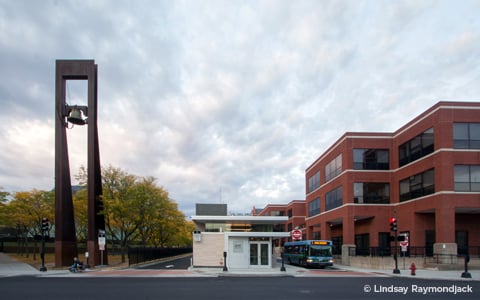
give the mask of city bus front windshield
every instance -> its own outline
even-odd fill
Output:
[[[331,257],[332,255],[331,247],[327,246],[321,246],[313,245],[311,246],[310,247],[310,256],[327,257]]]

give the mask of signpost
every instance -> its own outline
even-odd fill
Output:
[[[409,242],[408,235],[405,234],[404,237],[404,241],[400,241],[401,251],[403,252],[407,252],[408,250]]]
[[[103,265],[104,253],[106,243],[105,230],[103,230],[99,229],[98,237],[98,241],[99,249],[101,252],[101,265]]]
[[[402,234],[404,237],[403,241],[400,241],[400,243],[403,259],[403,264],[405,270],[405,260],[406,252],[408,251],[409,241],[408,234],[404,233],[406,234]]]
[[[302,240],[302,231],[298,229],[296,229],[291,231],[291,238],[294,240]]]

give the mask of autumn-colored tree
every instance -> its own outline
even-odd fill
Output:
[[[110,166],[102,170],[102,197],[104,209],[101,213],[105,215],[107,238],[114,241],[120,245],[122,250],[122,261],[124,262],[127,248],[133,243],[145,246],[159,246],[163,247],[176,246],[189,246],[191,242],[191,233],[194,227],[192,223],[186,221],[183,213],[179,211],[177,203],[169,198],[168,192],[162,187],[157,186],[153,177],[141,177],[129,174],[121,169]],[[1,216],[9,216],[3,218],[3,225],[18,228],[24,235],[25,239],[41,234],[41,219],[47,216],[52,226],[54,221],[54,192],[33,190],[29,192],[18,192],[13,195],[11,201],[7,202],[8,193],[0,192],[0,221],[2,221]],[[87,199],[88,193],[86,188],[87,170],[82,166],[76,179],[85,189],[78,190],[73,196],[74,214],[77,236],[78,241],[85,241],[87,237],[88,220],[87,211]]]
[[[24,239],[27,244],[29,239],[27,238],[42,234],[41,222],[44,217],[48,218],[51,224],[54,220],[54,193],[51,191],[41,191],[35,189],[29,192],[18,192],[13,194],[13,199],[1,209],[9,216],[5,221],[5,225],[12,227],[16,227]],[[53,227],[49,226],[49,231]],[[28,250],[28,243],[26,246]]]
[[[9,193],[1,190],[3,190],[3,187],[0,186],[0,204],[2,204],[2,203],[7,201],[7,197],[9,196]]]
[[[125,255],[129,242],[135,238],[139,224],[138,223],[138,216],[135,216],[135,212],[136,200],[134,196],[135,192],[134,188],[136,181],[136,177],[125,172],[120,169],[110,166],[102,171],[103,190],[104,212],[107,230],[109,236],[120,243],[121,248],[122,262],[125,262]]]
[[[183,227],[185,222],[185,216],[180,210],[179,212],[177,203],[171,201],[167,201],[161,208],[158,212],[158,218],[157,223],[153,224],[154,230],[152,237],[152,241],[155,246],[166,247],[175,245],[176,247],[179,236],[182,232]]]
[[[76,233],[77,241],[86,242],[87,238],[88,230],[88,190],[86,188],[76,191],[73,195],[74,219],[75,221]]]
[[[7,202],[9,194],[8,192],[2,191],[4,187],[0,187],[0,225],[5,225],[7,221],[8,215],[5,208],[6,206],[5,202]]]
[[[187,234],[183,240],[189,245],[188,241],[192,232],[185,234],[185,216],[178,209],[178,205],[170,199],[167,191],[162,187],[157,186],[153,177],[141,177],[132,175],[120,169],[110,166],[102,170],[104,212],[107,230],[109,236],[120,243],[122,251],[122,261],[125,261],[126,249],[134,242],[146,246],[177,246],[180,240],[179,235]]]

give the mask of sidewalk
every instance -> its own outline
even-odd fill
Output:
[[[417,269],[415,273],[417,275],[410,275],[411,271],[408,269],[400,269],[400,274],[394,274],[392,270],[385,270],[371,269],[357,268],[348,266],[340,265],[336,265],[336,267],[343,270],[354,271],[358,271],[371,273],[376,274],[382,274],[386,276],[396,277],[432,279],[459,280],[471,280],[480,281],[480,270],[468,270],[472,278],[462,278],[461,276],[464,270],[451,270],[447,271],[434,269]]]
[[[0,277],[14,276],[31,275],[37,275],[41,272],[28,264],[19,262],[13,259],[5,254],[0,252]]]
[[[0,253],[0,278],[4,277],[23,276],[52,277],[165,277],[266,277],[281,276],[304,277],[394,277],[451,280],[469,280],[480,281],[480,270],[468,270],[473,278],[461,278],[462,271],[442,271],[430,269],[423,269],[417,270],[415,276],[410,275],[410,270],[400,270],[401,274],[393,274],[393,270],[383,270],[356,268],[348,266],[338,265],[330,269],[305,269],[300,267],[289,265],[285,265],[285,271],[281,271],[281,263],[275,262],[271,268],[230,269],[224,272],[222,268],[190,268],[187,270],[174,270],[168,269],[156,270],[125,268],[115,268],[107,266],[88,270],[80,273],[72,273],[67,270],[49,270],[42,272],[25,263],[19,262],[11,258],[4,253]]]

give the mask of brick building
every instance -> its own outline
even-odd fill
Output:
[[[389,255],[392,247],[389,219],[395,216],[398,222],[398,234],[408,236],[409,246],[408,251],[422,256],[437,255],[449,257],[467,253],[477,255],[480,248],[480,102],[439,102],[393,133],[363,132],[347,132],[313,162],[306,170],[306,201],[294,201],[286,205],[268,205],[259,215],[267,215],[275,211],[282,211],[289,216],[289,207],[294,207],[304,214],[305,220],[289,218],[287,226],[303,228],[304,239],[330,239],[335,243],[337,254],[341,254],[344,263],[348,263],[348,255],[374,255],[381,253]],[[298,209],[303,204],[304,210]]]
[[[288,221],[283,224],[285,231],[290,232],[294,229],[302,229],[303,233],[303,239],[306,239],[305,223],[306,215],[306,211],[305,200],[294,200],[286,204],[268,204],[265,208],[258,210],[253,207],[252,215],[263,216],[288,216]],[[291,241],[291,238],[285,238],[276,242],[282,243],[287,241]],[[275,246],[281,246],[280,244]]]

